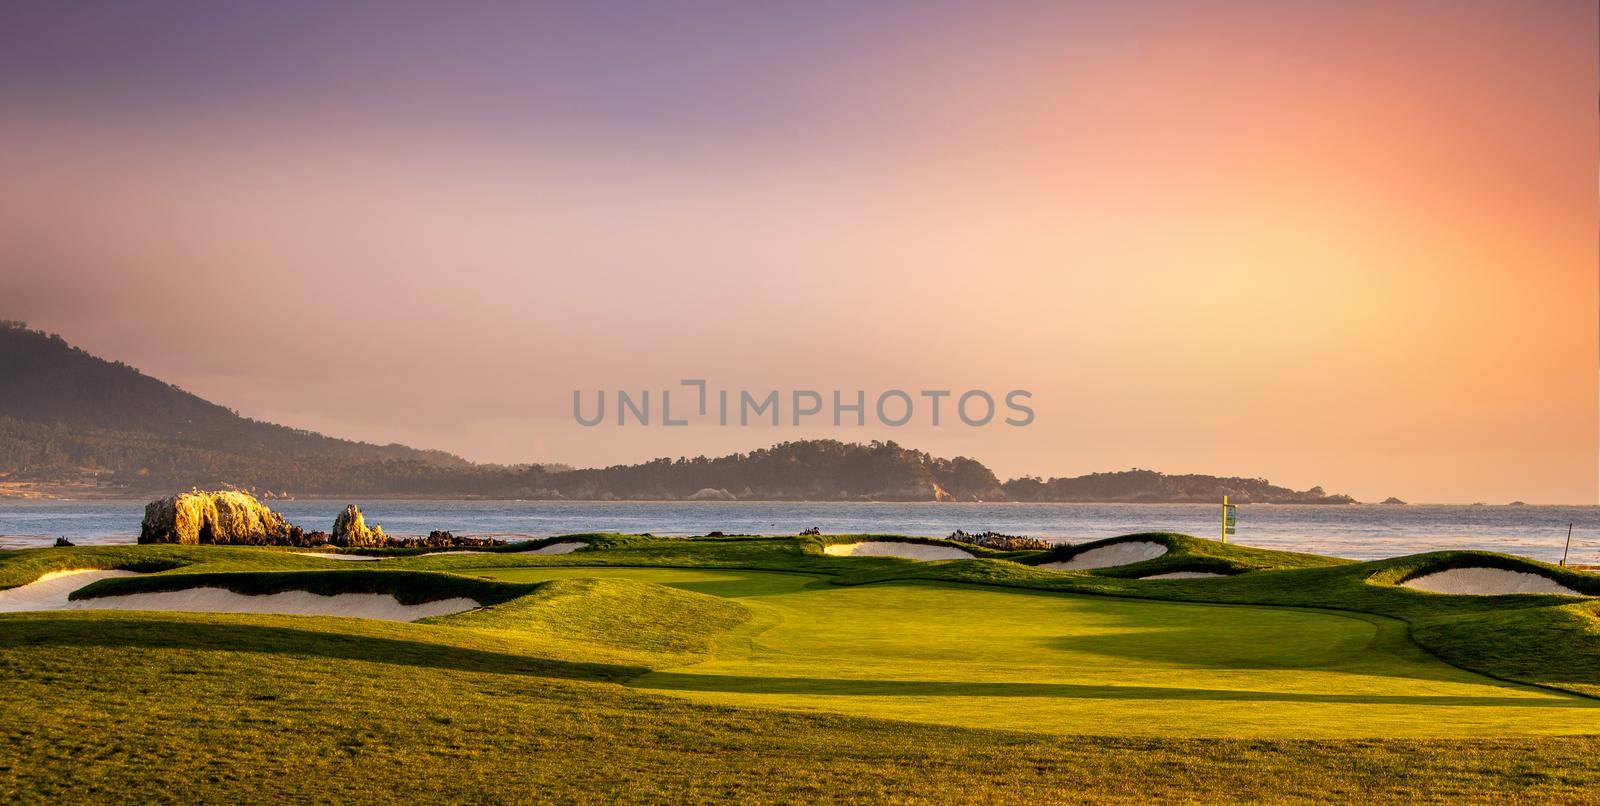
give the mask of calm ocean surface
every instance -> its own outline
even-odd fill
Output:
[[[540,536],[590,531],[648,532],[659,535],[701,535],[714,530],[732,534],[794,534],[813,525],[829,533],[886,533],[943,537],[958,529],[1038,536],[1066,542],[1080,542],[1137,531],[1167,530],[1214,538],[1218,530],[1218,507],[1209,505],[1103,504],[976,504],[638,502],[380,501],[360,502],[369,521],[379,521],[391,533],[409,536],[443,528],[459,534]],[[1571,562],[1600,564],[1600,507],[1506,506],[1307,506],[1249,505],[1240,507],[1238,533],[1231,541],[1250,546],[1319,553],[1357,559],[1373,559],[1441,549],[1483,549],[1559,561],[1568,523],[1574,524]],[[143,502],[0,501],[0,549],[49,545],[59,535],[81,544],[132,543],[137,537]],[[271,501],[273,508],[304,528],[327,529],[346,501]]]

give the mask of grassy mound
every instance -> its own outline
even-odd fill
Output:
[[[1444,551],[1413,555],[1384,561],[1381,569],[1369,576],[1368,581],[1374,584],[1401,586],[1409,580],[1448,570],[1471,568],[1489,568],[1541,575],[1586,595],[1600,595],[1600,576],[1508,554],[1476,551]],[[1535,598],[1524,602],[1548,603],[1548,598],[1539,594],[1521,594]]]
[[[1169,532],[1150,532],[1124,535],[1080,544],[1059,546],[1053,549],[1018,558],[1019,562],[1032,566],[1055,562],[1066,562],[1083,553],[1122,543],[1155,543],[1166,547],[1167,553],[1141,562],[1076,572],[1111,577],[1128,578],[1181,571],[1201,571],[1230,575],[1255,570],[1324,567],[1349,563],[1353,561],[1311,554],[1267,550],[1217,542]]]
[[[715,639],[748,620],[751,613],[737,602],[700,593],[625,579],[575,578],[537,583],[530,594],[492,608],[433,619],[433,623],[484,630],[512,631],[539,644],[544,652],[559,650],[562,656],[576,655],[655,666],[686,662],[691,658],[709,652]]]

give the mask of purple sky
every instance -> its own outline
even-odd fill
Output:
[[[978,456],[1005,476],[1130,468],[1254,475],[1381,500],[1595,502],[1596,488],[1596,14],[1594,3],[1552,2],[1297,2],[642,4],[7,3],[0,28],[0,316],[21,319],[256,417],[357,438],[443,448],[480,460],[599,464],[753,448],[792,437],[890,438],[935,452]],[[1030,428],[578,428],[569,414],[572,389],[661,388],[688,376],[733,389],[1032,389],[1039,418]]]

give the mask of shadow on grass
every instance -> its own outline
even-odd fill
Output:
[[[799,695],[944,697],[1028,697],[1073,699],[1274,702],[1435,706],[1571,708],[1593,708],[1598,706],[1577,697],[1558,695],[1518,697],[1496,697],[1357,694],[1201,689],[1194,688],[1013,682],[991,683],[952,681],[860,680],[817,678],[779,678],[706,675],[671,672],[655,672],[630,681],[632,687],[653,690]]]
[[[59,615],[29,614],[0,619],[0,650],[27,647],[50,646],[250,652],[325,659],[352,660],[457,671],[479,672],[612,682],[620,682],[649,671],[642,667],[596,663],[571,662],[402,638],[302,629],[284,626],[207,621],[161,620],[138,616],[85,618]]]

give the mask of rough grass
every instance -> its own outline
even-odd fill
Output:
[[[703,705],[601,682],[620,671],[529,658],[498,634],[425,625],[264,616],[56,613],[0,618],[0,799],[9,802],[183,801],[536,802],[860,801],[1149,803],[1167,802],[1588,802],[1600,782],[1600,740],[1586,738],[1444,741],[1306,741],[1061,737]]]

